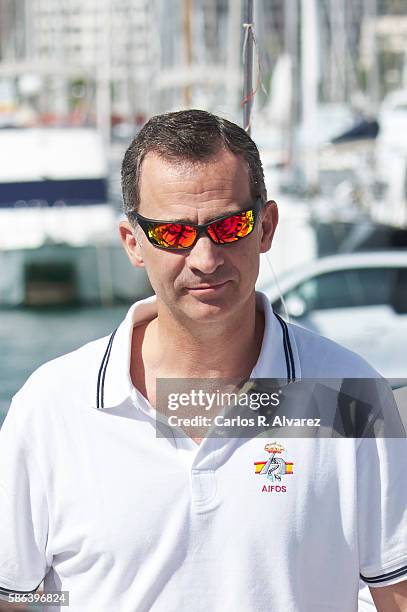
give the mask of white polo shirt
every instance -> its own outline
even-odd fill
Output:
[[[132,329],[137,324],[156,316],[155,297],[134,304],[114,335],[90,343],[39,368],[16,395],[0,433],[0,585],[2,592],[35,590],[45,577],[45,590],[69,590],[71,612],[209,612],[251,612],[269,609],[278,612],[356,612],[359,573],[373,586],[390,584],[407,578],[407,444],[405,439],[386,439],[205,438],[199,446],[189,438],[156,438],[155,411],[132,384],[129,372]],[[260,356],[251,376],[255,378],[378,376],[360,357],[317,335],[276,318],[265,295],[257,294],[258,305],[265,311],[265,331]],[[279,444],[283,470],[279,481],[270,480],[260,472],[269,457],[266,444]]]

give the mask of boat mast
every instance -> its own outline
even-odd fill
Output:
[[[367,90],[370,106],[370,114],[375,114],[377,113],[380,101],[380,76],[378,62],[376,30],[377,10],[378,12],[377,0],[364,0],[363,6],[364,10],[364,17],[368,24],[369,39],[371,52],[370,63],[367,76]]]
[[[111,53],[110,49],[111,41],[111,12],[112,14],[111,0],[99,0],[99,11],[95,12],[96,26],[98,32],[100,53],[96,56],[96,122],[106,148],[110,146],[111,130]]]
[[[252,30],[253,24],[253,0],[245,0],[244,11],[244,19],[243,26],[245,29],[244,64],[243,104],[243,127],[249,135],[251,130],[250,121],[252,105],[253,105],[253,89],[252,85],[253,75],[253,34]]]
[[[239,54],[240,40],[241,6],[241,0],[229,0],[228,11],[227,40],[227,63],[226,86],[228,108],[231,115],[235,120],[239,102],[238,97],[240,93],[241,82],[239,74],[240,70],[240,52]]]
[[[183,0],[182,7],[182,28],[184,47],[184,62],[189,70],[191,67],[193,58],[192,49],[192,4],[191,0]],[[186,108],[190,108],[192,100],[192,91],[191,84],[186,83],[183,89],[183,104]]]
[[[284,127],[283,136],[283,141],[286,145],[288,167],[288,171],[291,179],[293,179],[299,163],[295,135],[295,127],[300,123],[299,90],[299,67],[298,63],[299,53],[299,38],[298,34],[299,18],[299,0],[285,0],[284,5],[284,49],[289,58],[290,63],[291,95],[288,121]]]
[[[302,118],[304,129],[304,138],[302,156],[302,161],[306,191],[311,194],[318,191],[318,144],[317,140],[318,128],[317,118],[318,96],[318,41],[317,8],[316,0],[301,0],[301,57],[302,89],[301,93],[302,103]]]

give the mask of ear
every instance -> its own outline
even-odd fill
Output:
[[[272,243],[275,231],[278,224],[278,208],[276,202],[270,199],[265,205],[261,213],[261,235],[260,252],[263,253],[267,252],[270,248]]]
[[[144,261],[142,256],[140,240],[141,236],[140,235],[139,228],[135,228],[127,221],[123,221],[119,223],[119,232],[122,244],[132,265],[136,267],[144,267]]]

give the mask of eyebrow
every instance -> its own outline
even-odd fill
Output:
[[[255,207],[255,203],[251,202],[253,203],[248,204],[242,208],[234,211],[226,212],[206,221],[205,223],[199,224],[195,223],[190,220],[186,219],[182,219],[170,220],[171,219],[163,220],[159,219],[158,222],[164,222],[177,224],[196,225],[205,225],[213,223],[217,221],[226,217],[232,216]]]

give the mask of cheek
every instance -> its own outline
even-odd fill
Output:
[[[152,287],[156,294],[159,292],[161,287],[173,287],[184,266],[184,257],[173,253],[166,253],[152,247],[154,252],[149,251],[144,253],[144,258],[145,268]]]
[[[244,245],[243,241],[240,245],[236,245],[236,251],[230,253],[229,261],[231,266],[239,272],[240,282],[241,285],[248,285],[252,286],[257,277],[259,269],[259,255],[258,240],[249,241],[249,237]]]
[[[246,280],[251,289],[256,282],[259,271],[259,264],[260,266],[259,256],[258,252],[251,252],[246,255],[245,261],[245,278],[242,280]]]
[[[239,258],[240,264],[243,267],[248,268],[252,268],[255,262],[259,260],[260,255],[261,237],[258,232],[254,231],[253,233],[239,244],[237,244],[236,254]]]

